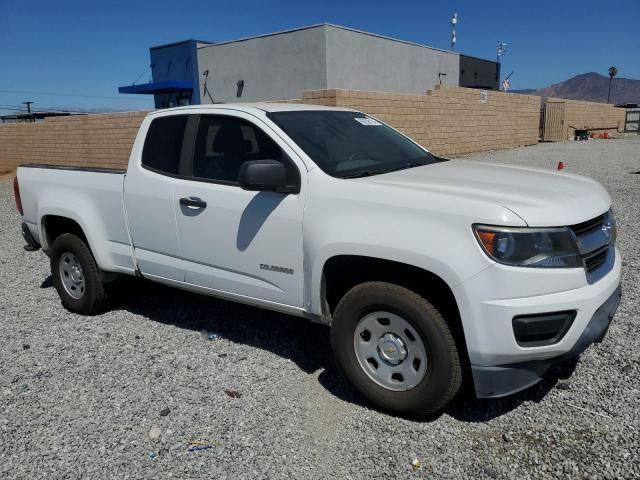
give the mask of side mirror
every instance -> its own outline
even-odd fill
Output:
[[[239,171],[238,182],[242,189],[250,191],[266,191],[286,193],[298,193],[298,186],[288,184],[286,167],[281,162],[274,160],[256,160],[254,161],[247,161],[242,164]]]

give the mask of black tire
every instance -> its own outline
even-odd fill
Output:
[[[50,261],[53,283],[65,308],[71,312],[86,315],[95,314],[103,310],[106,304],[106,296],[101,272],[89,248],[83,240],[72,234],[67,233],[59,236],[53,243],[50,254]],[[66,254],[70,254],[76,259],[82,268],[83,288],[79,298],[75,298],[67,292],[63,283],[62,274],[60,270],[60,264]]]
[[[462,371],[457,347],[450,329],[442,314],[423,297],[412,291],[395,284],[380,282],[368,282],[356,286],[346,293],[336,308],[331,329],[331,341],[335,357],[345,375],[359,393],[363,395],[368,401],[384,410],[403,415],[422,417],[432,415],[444,407],[456,394],[461,386]],[[404,391],[394,391],[377,384],[364,370],[357,359],[354,343],[354,337],[358,323],[367,314],[381,309],[401,316],[420,336],[426,348],[428,361],[426,371],[421,381],[412,388]]]

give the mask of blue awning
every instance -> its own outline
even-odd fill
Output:
[[[155,82],[144,84],[125,86],[118,88],[119,93],[128,94],[151,94],[166,93],[182,91],[193,91],[193,81],[169,80],[169,81]]]

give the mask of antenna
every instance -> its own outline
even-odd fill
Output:
[[[500,62],[500,58],[506,54],[507,43],[499,41],[497,45],[496,71],[496,78],[495,80],[497,85],[498,83],[499,84],[500,78],[500,69],[501,67]],[[499,85],[498,86],[498,90],[499,89]]]
[[[204,86],[203,92],[203,96],[206,95],[208,96],[211,102],[212,103],[216,103],[215,102],[208,88],[207,83],[210,71],[208,69],[204,71],[202,75],[204,78],[203,86]]]
[[[457,41],[456,27],[458,22],[458,14],[457,12],[452,15],[452,16],[450,20],[451,28],[452,26],[451,37],[451,49],[455,48]]]
[[[506,47],[509,45],[505,42],[501,42],[499,41],[497,45],[497,52],[498,62],[500,57],[506,54]]]

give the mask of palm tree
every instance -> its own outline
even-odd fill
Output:
[[[618,70],[615,66],[611,66],[608,70],[609,76],[610,77],[608,95],[607,103],[611,102],[610,101],[611,89],[613,77],[614,77],[618,74]]]

